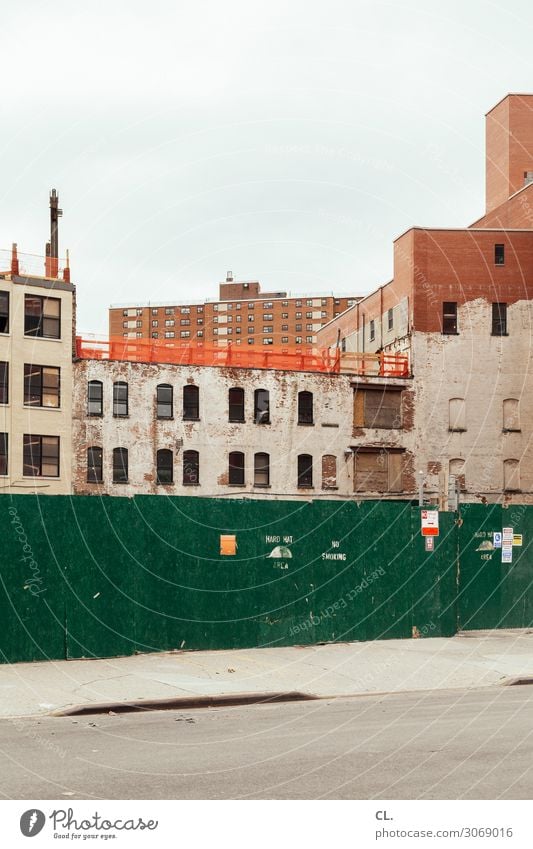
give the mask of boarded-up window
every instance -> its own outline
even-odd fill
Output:
[[[519,405],[519,400],[510,398],[503,401],[503,431],[520,431]]]
[[[449,431],[466,431],[466,412],[464,399],[460,398],[452,398],[449,402]]]
[[[354,394],[354,427],[401,428],[401,391],[389,389],[366,389],[358,388]]]
[[[516,459],[508,459],[504,461],[504,491],[520,491],[520,476],[519,461]]]
[[[324,455],[322,458],[322,489],[337,489],[337,471],[336,466],[337,464],[335,455]]]
[[[450,460],[449,465],[449,475],[455,477],[461,491],[466,491],[465,463],[464,459],[455,458]]]
[[[382,449],[374,451],[356,451],[354,457],[355,467],[354,492],[398,492],[402,490],[402,452]]]

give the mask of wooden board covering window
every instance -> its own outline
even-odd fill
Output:
[[[383,449],[374,451],[356,452],[354,460],[355,464],[354,491],[359,492],[397,492],[402,491],[402,455],[398,452],[390,452]]]
[[[401,428],[401,391],[381,389],[359,389],[354,394],[354,427],[397,428]]]

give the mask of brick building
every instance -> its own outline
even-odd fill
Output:
[[[230,343],[236,345],[263,345],[274,346],[282,350],[306,349],[316,344],[316,334],[323,325],[355,303],[356,297],[337,297],[333,294],[289,297],[286,292],[262,292],[258,281],[239,282],[233,279],[232,273],[228,272],[226,282],[219,284],[219,301],[197,301],[169,304],[152,304],[112,306],[109,311],[109,338],[129,338],[163,340],[176,340],[177,345],[225,346]]]
[[[508,95],[487,114],[486,214],[469,227],[460,229],[412,228],[394,241],[394,278],[318,331],[318,345],[335,346],[339,340],[347,363],[365,353],[407,351],[412,369],[414,452],[416,466],[433,495],[447,489],[446,480],[451,474],[459,479],[465,498],[493,501],[505,494],[505,500],[528,500],[533,494],[533,376],[530,368],[533,327],[533,95]],[[355,450],[355,466],[361,460]]]

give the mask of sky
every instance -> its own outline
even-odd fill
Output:
[[[107,330],[107,308],[111,303],[170,302],[215,298],[228,270],[238,279],[259,280],[264,290],[363,295],[392,277],[392,240],[411,226],[467,226],[484,212],[484,114],[508,92],[533,92],[532,62],[533,6],[521,0],[499,3],[471,0],[392,2],[353,0],[297,0],[153,1],[113,0],[80,4],[58,0],[53,3],[2,3],[0,249],[17,242],[21,252],[43,254],[49,231],[48,193],[56,187],[64,214],[60,224],[60,255],[69,247],[73,282],[77,284],[78,332],[104,334]]]

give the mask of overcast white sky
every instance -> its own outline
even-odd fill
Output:
[[[364,294],[391,277],[392,239],[411,225],[464,226],[484,212],[484,113],[509,91],[533,92],[532,64],[533,6],[525,0],[497,3],[474,0],[391,2],[352,0],[224,0],[71,3],[60,0],[50,4],[31,2],[2,4],[2,98],[0,248],[17,241],[21,252],[43,253],[48,234],[48,191],[56,186],[64,212],[60,233],[60,254],[70,247],[73,279],[78,285],[79,329],[105,333],[109,303],[215,297],[228,268],[240,279],[259,279],[265,289],[287,289],[294,293],[334,291]]]

